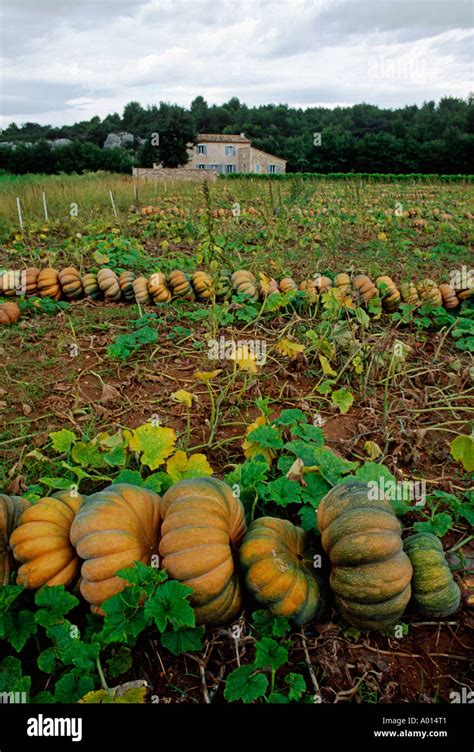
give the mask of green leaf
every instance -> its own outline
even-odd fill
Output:
[[[54,489],[69,490],[74,481],[63,477],[40,477],[38,481],[49,488]]]
[[[33,697],[30,701],[35,704],[54,704],[55,702],[54,696],[48,691],[43,691]]]
[[[359,306],[358,305],[355,309],[355,316],[357,320],[363,327],[367,328],[370,324],[370,318],[364,310],[364,309]]]
[[[470,472],[474,471],[474,431],[470,436],[466,435],[460,435],[455,438],[451,444],[451,454],[456,461],[460,461],[466,471]]]
[[[299,409],[283,409],[278,418],[272,421],[273,425],[294,426],[300,423],[306,424],[307,418],[303,412]]]
[[[318,532],[317,523],[317,519],[316,515],[315,510],[311,505],[305,505],[298,510],[298,515],[300,519],[300,524],[303,529],[307,532]]]
[[[324,447],[315,449],[315,463],[323,477],[332,485],[336,485],[340,480],[341,476],[350,472],[358,467],[359,462],[351,462],[334,454],[330,449]]]
[[[98,445],[90,442],[78,441],[75,444],[72,450],[71,456],[74,461],[83,467],[92,468],[100,468],[105,466],[104,457],[100,450]]]
[[[57,658],[56,657],[56,652],[54,648],[51,647],[46,649],[40,653],[37,659],[37,664],[39,669],[47,674],[51,675],[55,672]]]
[[[63,585],[55,586],[44,586],[37,591],[35,595],[35,603],[39,608],[35,614],[35,619],[38,624],[45,627],[62,620],[64,616],[76,606],[78,605],[79,601],[76,597],[66,591]]]
[[[474,504],[467,502],[463,502],[461,505],[460,514],[471,526],[474,526]]]
[[[183,627],[176,629],[167,629],[160,637],[162,645],[175,655],[179,655],[183,653],[195,651],[201,651],[203,646],[201,641],[206,630],[203,626],[196,627]]]
[[[431,520],[424,522],[415,522],[413,527],[415,532],[429,532],[441,538],[452,528],[453,524],[452,516],[445,512],[435,514]]]
[[[284,447],[286,451],[288,451],[303,461],[305,466],[310,466],[314,465],[316,461],[315,456],[315,451],[318,447],[312,443],[306,442],[300,439],[296,439],[285,443]]]
[[[159,587],[155,593],[145,604],[144,610],[147,619],[152,619],[160,632],[164,631],[168,623],[173,627],[195,627],[195,617],[194,612],[187,599],[189,595],[193,593],[192,589],[176,581],[168,581]]]
[[[37,625],[34,618],[34,615],[31,611],[23,610],[18,613],[10,614],[11,618],[11,622],[9,628],[8,640],[12,646],[17,652],[21,651],[30,637],[37,632]]]
[[[272,448],[277,449],[283,447],[283,442],[277,430],[271,426],[264,425],[266,426],[260,426],[254,429],[248,434],[247,439],[252,442],[258,444],[259,447],[264,448]]]
[[[259,635],[280,638],[287,634],[291,628],[289,620],[285,617],[273,615],[269,610],[260,609],[255,611],[252,616],[253,627]]]
[[[148,476],[143,483],[143,487],[153,491],[158,494],[162,492],[167,490],[172,484],[171,480],[167,473],[159,471]]]
[[[269,668],[275,671],[282,667],[288,660],[288,651],[281,645],[273,639],[268,637],[263,637],[255,645],[256,654],[255,657],[255,666],[262,668]]]
[[[359,481],[364,483],[373,482],[380,483],[382,480],[396,483],[396,478],[384,464],[371,461],[367,461],[359,468],[357,470],[354,477]]]
[[[344,387],[340,389],[333,392],[331,396],[331,401],[339,410],[343,414],[347,413],[354,401],[354,397],[351,391]]]
[[[85,676],[81,673],[75,671],[71,671],[66,674],[56,683],[54,696],[57,703],[68,704],[75,703],[87,693],[94,689],[94,680],[89,676]]]
[[[271,704],[288,704],[290,699],[283,694],[278,692],[273,692],[269,695],[268,699],[268,703]]]
[[[290,673],[285,676],[285,683],[289,685],[288,699],[291,701],[298,701],[306,690],[306,683],[304,677],[300,674]]]
[[[115,484],[121,483],[135,485],[141,487],[145,484],[139,471],[135,470],[123,469],[114,480]]]
[[[268,680],[265,675],[255,670],[255,666],[251,665],[244,665],[234,670],[228,675],[224,692],[225,699],[229,702],[241,701],[245,704],[251,703],[259,698],[264,696],[268,687]]]
[[[0,614],[2,615],[8,611],[11,606],[24,590],[23,586],[15,585],[6,585],[0,588]],[[2,634],[2,622],[0,619],[0,637]]]
[[[301,501],[311,505],[315,509],[318,507],[321,500],[331,489],[331,485],[318,473],[312,473],[314,472],[306,474],[304,478],[307,486],[301,489]]]
[[[299,424],[291,428],[291,434],[300,438],[308,442],[312,442],[316,446],[323,446],[325,441],[324,434],[320,427],[308,424]]]
[[[7,656],[0,665],[0,692],[16,692],[25,693],[28,699],[30,693],[31,685],[31,677],[26,675],[22,676],[22,665],[20,660],[12,656]]]
[[[326,396],[331,393],[332,390],[335,383],[333,380],[325,380],[318,386],[316,388],[317,391],[324,396]]]
[[[125,673],[131,668],[133,659],[132,658],[131,649],[125,646],[120,646],[120,647],[112,651],[112,654],[107,663],[109,675],[114,678],[120,676]]]
[[[77,440],[75,434],[69,430],[65,429],[61,429],[63,430],[53,432],[49,434],[49,437],[52,441],[53,447],[57,452],[64,453],[69,451],[71,447]]]
[[[137,598],[133,599],[133,588],[127,587],[118,594],[113,596],[105,601],[102,605],[105,615],[102,630],[97,636],[100,641],[106,644],[117,642],[132,646],[134,645],[139,634],[144,630],[146,623],[144,608],[137,606]]]
[[[301,486],[296,482],[285,477],[281,477],[268,484],[265,490],[265,499],[269,501],[273,501],[279,506],[283,506],[284,507],[292,503],[296,503],[300,502]]]
[[[116,575],[124,579],[129,583],[133,585],[137,585],[146,589],[150,586],[154,589],[159,584],[167,580],[167,575],[164,571],[152,566],[149,566],[137,560],[132,567],[125,568],[117,571]]]
[[[126,462],[126,452],[124,448],[119,446],[116,446],[110,451],[102,455],[105,462],[109,465],[113,467],[119,466],[123,466]]]

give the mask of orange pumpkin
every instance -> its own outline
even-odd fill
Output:
[[[41,270],[37,278],[37,287],[41,297],[47,297],[56,300],[60,299],[62,290],[60,285],[58,272],[53,268],[48,268]]]
[[[17,304],[9,301],[6,302],[0,305],[0,325],[3,324],[8,325],[12,324],[17,323],[20,317],[20,310]]]
[[[29,507],[31,503],[22,497],[0,494],[0,586],[7,585],[9,581],[10,573],[15,568],[15,561],[11,549],[9,541],[13,531],[17,528],[22,513]]]

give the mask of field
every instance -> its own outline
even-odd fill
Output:
[[[465,292],[474,286],[472,239],[474,187],[469,183],[308,180],[265,181],[221,180],[212,185],[147,183],[105,173],[81,176],[0,178],[0,269],[13,270],[75,267],[81,275],[106,268],[143,277],[180,270],[189,277],[198,269],[210,274],[210,285],[197,301],[175,295],[165,303],[112,302],[99,295],[71,300],[13,294],[0,299],[19,303],[20,321],[0,328],[0,492],[34,501],[58,491],[88,496],[120,481],[162,493],[181,479],[212,475],[226,482],[245,511],[247,524],[264,516],[282,518],[304,528],[312,547],[297,559],[296,567],[307,556],[328,603],[303,625],[275,616],[244,589],[243,606],[228,624],[195,627],[190,590],[172,588],[154,561],[129,574],[131,586],[111,599],[105,617],[91,614],[77,583],[78,571],[67,587],[24,589],[13,581],[1,588],[2,692],[23,691],[35,702],[109,701],[122,692],[122,700],[171,703],[277,702],[432,703],[465,702],[472,659],[474,406],[474,298],[467,293],[459,305],[448,311],[430,290],[445,282]],[[316,511],[324,495],[349,478],[384,489],[406,536],[430,532],[441,541],[447,564],[461,590],[461,605],[448,616],[426,616],[413,600],[391,625],[378,631],[355,625],[342,616],[328,585],[331,555],[321,550]],[[389,303],[390,283],[382,282],[369,302],[353,282],[359,274],[415,285],[415,300]],[[225,273],[251,271],[263,290],[258,301],[233,287]],[[308,283],[305,291],[283,284],[270,296],[272,282],[287,278]],[[336,274],[349,274],[348,287],[336,295]],[[16,197],[21,200],[24,228],[19,227]],[[44,217],[42,194],[47,201],[48,221]]]

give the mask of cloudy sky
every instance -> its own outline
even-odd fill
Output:
[[[363,101],[394,108],[448,95],[466,97],[472,89],[473,29],[473,3],[467,0],[0,0],[1,27],[0,62],[0,126],[29,121],[59,125],[121,111],[126,103],[134,99],[145,105],[164,101],[188,106],[199,93],[210,103],[221,103],[234,96],[250,105],[272,102],[304,107],[348,105]]]

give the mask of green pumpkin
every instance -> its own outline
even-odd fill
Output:
[[[404,542],[404,549],[410,560],[413,568],[412,591],[412,601],[419,613],[428,618],[442,618],[450,616],[459,608],[461,597],[461,590],[455,581],[446,561],[442,544],[436,536],[430,533],[417,533],[408,537]]]

